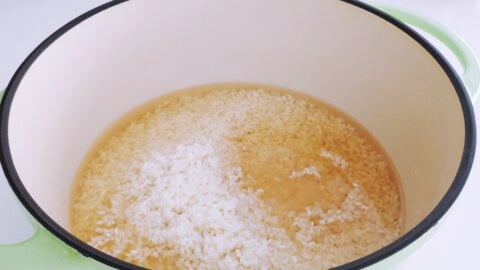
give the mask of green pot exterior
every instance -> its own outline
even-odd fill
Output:
[[[97,261],[86,257],[79,253],[74,249],[64,243],[36,222],[37,221],[31,221],[35,229],[35,234],[27,241],[13,245],[7,246],[0,246],[0,270],[19,270],[17,269],[42,270],[46,269],[53,270],[101,270],[112,269]]]
[[[440,24],[423,17],[390,5],[380,4],[372,2],[367,2],[372,6],[382,11],[408,25],[414,26],[430,34],[445,45],[456,57],[462,66],[464,71],[460,76],[472,100],[476,100],[480,91],[480,62],[471,48],[463,39]]]

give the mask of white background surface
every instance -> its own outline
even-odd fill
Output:
[[[88,10],[107,1],[99,0],[0,0],[0,89],[5,87],[16,69],[30,52],[51,33],[70,20]],[[399,269],[476,269],[478,264],[480,236],[480,220],[478,208],[480,204],[480,158],[476,158],[469,180],[460,196],[446,218],[432,238],[421,248],[411,255]],[[377,0],[376,2],[389,3],[407,9],[434,19],[457,33],[469,43],[476,53],[480,57],[480,0]],[[0,243],[12,243],[28,237],[31,233],[31,229],[26,221],[22,216],[21,209],[16,204],[14,196],[4,178],[0,172]],[[476,118],[480,120],[480,102],[475,102]],[[480,147],[476,147],[479,154]]]

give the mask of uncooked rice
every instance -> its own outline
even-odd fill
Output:
[[[364,256],[386,245],[398,237],[401,231],[401,204],[397,187],[385,158],[347,121],[308,99],[280,92],[257,89],[240,90],[230,89],[197,94],[185,94],[159,101],[156,106],[112,136],[100,148],[79,179],[80,187],[75,196],[72,211],[72,229],[76,236],[102,251],[135,264],[154,269],[327,269]]]

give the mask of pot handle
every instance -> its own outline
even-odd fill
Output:
[[[456,34],[452,32],[442,25],[426,18],[412,13],[399,8],[384,4],[368,2],[368,4],[409,25],[416,27],[430,34],[450,49],[453,54],[457,57],[463,68],[464,72],[460,76],[472,100],[475,101],[479,94],[480,90],[480,62],[471,48],[463,39]]]
[[[33,227],[34,231],[34,235],[29,239],[19,243],[10,245],[6,244],[0,244],[0,270],[15,270],[19,269],[40,270],[46,269],[57,270],[69,269],[70,270],[105,270],[110,268],[92,259],[85,257],[56,237],[43,227],[32,217],[26,212],[27,218]],[[4,92],[0,90],[0,100]],[[3,176],[0,181],[6,181]]]
[[[61,270],[65,269],[74,270],[104,270],[109,268],[93,260],[83,256],[75,250],[64,243],[38,224],[32,222],[35,232],[31,238],[21,243],[10,245],[0,245],[0,270],[28,269],[33,270],[49,269],[54,270]]]

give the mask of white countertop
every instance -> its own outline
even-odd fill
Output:
[[[81,13],[108,1],[102,0],[0,0],[0,36],[2,40],[0,44],[0,89],[5,87],[13,73],[27,55],[46,37],[58,28]],[[414,269],[473,269],[478,263],[478,245],[480,241],[480,219],[477,208],[480,204],[480,152],[479,143],[477,147],[477,155],[469,180],[460,196],[435,234],[419,249],[406,259],[404,264],[397,268],[401,270]],[[378,0],[374,2],[388,3],[411,10],[436,20],[457,33],[469,43],[479,57],[480,55],[480,1],[474,0],[451,1],[445,0]],[[0,174],[0,212],[1,216],[0,229],[0,243],[13,243],[26,238],[32,231],[22,214],[20,208],[16,203],[14,196],[2,174]],[[480,120],[480,101],[475,103],[476,118]],[[480,134],[478,127],[476,132]]]

